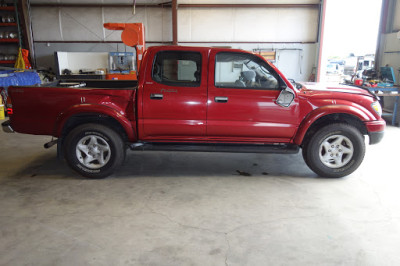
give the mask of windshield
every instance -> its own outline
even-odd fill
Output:
[[[298,83],[293,79],[288,79],[292,85],[296,87],[298,90],[299,88],[299,90],[303,88],[303,85],[299,83]]]

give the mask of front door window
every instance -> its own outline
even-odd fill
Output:
[[[269,69],[269,66],[259,58],[251,54],[231,53],[219,53],[216,55],[215,76],[215,86],[219,88],[229,88],[252,89],[257,89],[274,90],[279,89],[279,83],[277,77],[273,75]]]

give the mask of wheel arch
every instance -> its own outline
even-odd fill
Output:
[[[119,134],[124,142],[129,142],[132,136],[127,132],[125,127],[123,127],[121,123],[113,117],[106,114],[85,112],[86,113],[77,113],[72,115],[65,119],[63,123],[59,126],[57,136],[58,136],[57,149],[57,155],[59,159],[63,159],[63,148],[64,140],[68,133],[75,128],[81,125],[86,124],[93,123],[103,125],[108,127],[115,131],[118,135]]]
[[[320,128],[327,125],[334,123],[342,123],[351,125],[355,127],[363,135],[369,134],[367,128],[363,122],[361,117],[358,115],[350,113],[336,112],[338,113],[333,113],[325,114],[321,113],[311,118],[306,119],[300,126],[297,134],[294,139],[294,143],[298,145],[304,145],[307,139],[311,136]]]
[[[128,134],[123,126],[114,118],[110,116],[104,114],[94,113],[80,113],[71,116],[66,120],[61,129],[59,136],[62,138],[66,136],[71,130],[81,125],[86,124],[93,123],[103,125],[109,127],[121,135],[122,139],[126,141],[130,140]]]
[[[126,118],[122,110],[117,110],[110,107],[104,105],[90,104],[84,105],[76,105],[61,113],[57,119],[54,127],[54,131],[53,135],[57,137],[62,138],[70,130],[74,127],[78,126],[85,123],[97,123],[102,124],[108,126],[112,126],[113,129],[117,129],[120,134],[124,137],[131,141],[136,140],[136,133],[133,128],[131,123],[135,123]]]

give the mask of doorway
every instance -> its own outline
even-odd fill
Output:
[[[323,33],[323,41],[320,65],[319,82],[340,83],[347,81],[351,82],[357,77],[361,78],[363,71],[374,67],[374,63],[377,41],[382,0],[325,0],[325,19]]]

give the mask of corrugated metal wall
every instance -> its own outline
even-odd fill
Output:
[[[318,18],[318,10],[309,8],[220,8],[216,9],[210,8],[183,8],[178,10],[178,19],[179,23],[178,30],[179,41],[184,42],[273,42],[317,42]]]
[[[103,23],[109,22],[130,23],[142,22],[145,26],[146,32],[146,40],[150,42],[172,42],[172,33],[171,8],[136,8],[136,12],[133,16],[131,8],[123,8],[109,7],[105,8],[97,7],[90,8],[46,7],[34,7],[32,10],[32,24],[35,41],[120,41],[120,31],[110,31],[103,28]]]
[[[248,50],[259,49],[279,49],[276,63],[285,73],[289,77],[298,80],[307,80],[316,61],[316,56],[318,32],[319,9],[314,6],[309,7],[281,7],[273,8],[259,7],[255,8],[231,7],[216,8],[208,7],[178,7],[178,41],[180,45],[223,46],[229,46]],[[137,7],[134,15],[132,7],[99,7],[99,5],[121,3],[130,5],[133,1],[81,1],[63,0],[55,1],[32,0],[32,25],[35,44],[36,57],[38,66],[51,66],[53,51],[117,51],[117,43],[102,43],[105,42],[120,41],[120,32],[106,30],[101,26],[106,22],[119,22],[123,23],[140,22],[144,23],[147,45],[170,44],[172,40],[172,16],[171,7]],[[320,0],[306,0],[274,1],[270,0],[248,1],[202,0],[201,4],[318,4]],[[92,7],[56,7],[34,6],[41,3],[50,4],[98,4]],[[159,4],[164,1],[137,1],[138,4]],[[199,4],[199,1],[181,0],[177,4]],[[125,47],[120,43],[118,48],[121,52]],[[82,43],[86,41],[92,43]]]
[[[379,64],[378,67],[387,65],[393,67],[397,85],[400,84],[400,0],[391,1],[388,7],[387,18],[388,20],[381,38],[379,45],[381,49],[379,49],[378,60]],[[385,97],[384,101],[385,101],[384,107],[388,109],[392,109],[395,101],[395,97]],[[397,113],[397,119],[396,123],[400,123],[400,107]]]

